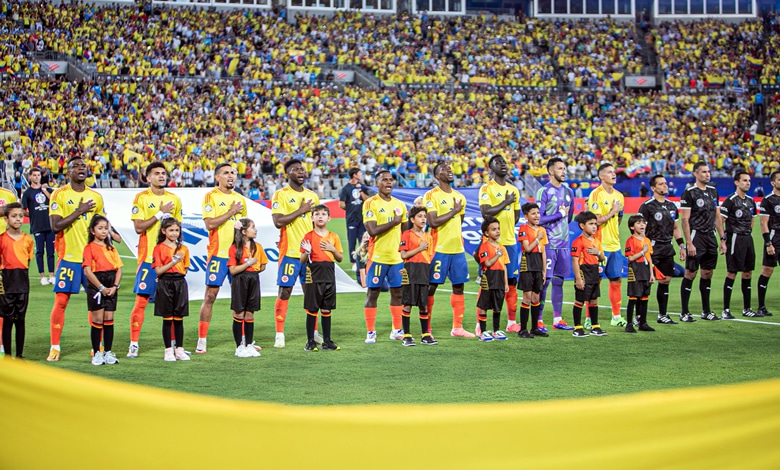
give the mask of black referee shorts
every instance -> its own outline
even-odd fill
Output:
[[[97,287],[88,282],[86,290],[87,297],[88,311],[94,311],[103,310],[111,312],[116,311],[117,301],[118,296],[115,294],[110,297],[100,294]],[[101,271],[99,272],[93,272],[102,285],[106,287],[113,287],[116,277],[116,271]]]
[[[756,258],[753,239],[751,235],[727,234],[727,238],[726,242],[727,246],[726,257],[727,271],[732,273],[741,272],[752,272],[755,268],[755,260]]]
[[[170,274],[166,273],[158,278],[157,287],[155,295],[155,306],[154,315],[162,317],[185,317],[189,315],[188,302],[188,287],[184,275],[180,274]]]
[[[317,283],[307,284],[304,293],[304,309],[309,312],[316,312],[322,310],[331,311],[336,308],[336,294],[335,283],[329,282]]]
[[[687,256],[685,268],[690,271],[696,271],[700,268],[706,270],[713,270],[717,267],[718,253],[718,244],[717,239],[713,232],[705,233],[693,231],[692,236],[692,242],[696,249],[696,257]]]
[[[231,309],[235,312],[256,312],[260,310],[260,290],[259,273],[255,272],[248,272],[246,270],[234,276],[231,285]]]
[[[652,264],[666,277],[669,278],[673,277],[675,261],[674,260],[675,253],[670,241],[665,243],[660,242],[653,244]]]
[[[762,265],[767,267],[771,267],[773,268],[780,264],[780,240],[774,241],[773,239],[772,244],[775,250],[775,255],[769,255],[767,252],[767,248],[768,247],[764,246],[763,251],[763,258]]]

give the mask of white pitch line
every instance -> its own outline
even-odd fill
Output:
[[[750,320],[736,318],[732,320],[726,320],[729,321],[740,322],[752,324],[762,324],[767,325],[780,326],[780,323],[776,322],[770,322],[755,320]],[[442,289],[437,289],[437,293],[439,291],[452,293],[452,290]],[[669,315],[681,316],[681,313],[673,312],[668,312]],[[464,294],[477,295],[479,294],[476,292],[472,292],[464,291]],[[599,305],[600,309],[611,309],[611,307]],[[648,308],[648,313],[658,313],[658,310],[649,310]],[[573,305],[573,303],[565,301],[562,303],[569,305]],[[620,310],[626,310],[625,307]]]

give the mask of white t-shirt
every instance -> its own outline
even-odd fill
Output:
[[[213,169],[208,169],[204,171],[204,179],[206,183],[206,184],[210,184],[214,183],[215,179],[214,177],[215,173]]]

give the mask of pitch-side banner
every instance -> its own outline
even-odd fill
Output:
[[[169,188],[169,190],[181,198],[183,213],[182,225],[184,242],[190,250],[191,264],[187,277],[190,300],[202,299],[205,292],[205,278],[207,254],[208,236],[202,217],[202,202],[205,195],[211,188]],[[277,296],[278,290],[276,283],[278,260],[278,249],[279,231],[273,224],[271,210],[244,197],[248,216],[255,222],[258,234],[256,241],[262,245],[269,261],[265,271],[261,275],[261,296]],[[123,240],[137,257],[139,235],[135,233],[133,222],[130,218],[133,200],[139,189],[100,189],[108,217],[114,227],[121,235]],[[363,292],[365,291],[337,265],[336,270],[336,288],[338,293]],[[230,298],[230,285],[226,281],[218,293],[218,298]],[[301,287],[296,284],[292,295],[302,295]],[[127,272],[124,277],[134,277],[134,273]],[[346,240],[341,242],[346,247]]]

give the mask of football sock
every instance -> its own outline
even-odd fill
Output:
[[[306,321],[306,325],[307,339],[312,342],[314,338],[314,326],[319,312],[307,312]]]
[[[733,285],[736,280],[726,277],[724,281],[723,292],[723,299],[724,309],[730,309],[730,303],[731,297],[733,290]],[[701,289],[701,283],[700,286]]]
[[[130,315],[130,341],[138,343],[140,337],[140,333],[145,319],[145,310],[149,301],[149,297],[137,295]]]
[[[207,338],[210,322],[199,321],[198,328],[198,338]],[[177,345],[181,346],[179,338],[177,336]]]
[[[410,328],[410,311],[408,311],[404,308],[402,312],[402,323],[404,335],[411,335]]]
[[[100,349],[100,343],[102,327],[102,324],[97,324],[93,322],[91,329],[91,340],[92,350],[97,353]]]
[[[500,320],[501,312],[499,311],[495,311],[494,309],[493,314],[493,330],[494,332],[499,330],[500,328]]]
[[[594,328],[598,326],[599,322],[598,321],[598,305],[589,304],[588,309],[591,321]]]
[[[112,350],[114,335],[114,320],[108,320],[103,322],[103,336],[104,348],[107,352]]]
[[[419,315],[421,326],[421,331],[424,336],[426,333],[430,333],[430,317],[428,313],[429,312],[421,311],[420,310]]]
[[[627,320],[627,325],[633,325],[634,310],[637,304],[637,300],[636,297],[630,297],[627,306],[626,318]],[[639,315],[636,316],[639,318]]]
[[[765,303],[766,295],[769,279],[768,277],[761,275],[758,280],[758,308],[765,307]]]
[[[478,310],[478,321],[480,326],[480,330],[484,333],[486,330],[487,312],[485,311]]]
[[[464,294],[451,294],[450,299],[450,303],[453,310],[452,322],[453,328],[462,328],[465,311],[465,298]],[[431,312],[430,308],[427,312]],[[430,300],[428,305],[431,305]]]
[[[612,313],[613,317],[617,317],[621,316],[621,305],[622,301],[621,284],[619,283],[614,283],[610,282],[609,285],[608,296],[611,306]],[[593,320],[591,316],[592,322]]]
[[[743,308],[746,309],[750,308],[751,300],[751,278],[745,279],[743,277],[741,288],[742,286],[743,304]]]
[[[367,331],[372,332],[376,332],[376,327],[377,307],[364,307],[364,314],[366,325]]]
[[[435,302],[435,296],[431,295],[429,297],[428,295],[427,310],[429,316],[432,312],[433,307]],[[452,303],[452,298],[451,300],[451,305]],[[451,294],[451,296],[453,295],[455,294]]]
[[[172,318],[164,318],[162,328],[162,334],[165,348],[171,348],[171,329],[173,322]]]
[[[252,344],[254,340],[253,338],[254,330],[254,319],[246,319],[245,317],[243,324],[245,343],[248,346]]]
[[[689,302],[691,294],[693,282],[691,279],[683,278],[680,289],[681,297],[682,314],[689,314]]]
[[[13,323],[10,319],[2,323],[2,342],[3,346],[7,349],[5,353],[7,358],[11,358],[11,347],[12,333]],[[18,340],[17,345],[18,347]]]
[[[22,357],[23,353],[25,338],[25,317],[17,317],[14,323],[15,329],[15,341],[16,357]]]
[[[4,345],[9,344],[10,346],[10,342],[7,343],[5,339],[4,335],[0,335],[0,345]],[[5,325],[4,318],[2,317],[0,317],[0,332],[4,330],[3,329]]]
[[[520,326],[522,331],[528,329],[528,323],[530,315],[530,305],[522,301],[520,309]]]
[[[583,304],[576,302],[575,301],[573,308],[573,321],[575,326],[577,326],[581,327],[582,325],[582,316]]]
[[[59,346],[64,325],[65,315],[65,311],[67,307],[70,295],[65,293],[55,293],[54,305],[53,306],[50,317],[50,325],[51,345]]]
[[[327,312],[322,312],[321,314],[322,318],[321,322],[323,339],[326,340],[331,340],[331,317],[332,313],[329,311]]]
[[[402,328],[401,314],[403,307],[399,305],[398,306],[390,305],[391,316],[392,318],[392,326],[393,330],[398,330]]]
[[[518,300],[518,297],[516,285],[510,285],[508,290],[505,294],[505,299],[507,307],[508,313],[508,321],[516,321],[516,316]]]
[[[710,304],[711,279],[700,279],[699,288],[702,299],[702,312],[711,312]]]
[[[667,313],[668,302],[669,284],[658,284],[657,293],[657,300],[659,312],[659,316],[665,316]]]
[[[275,327],[277,333],[284,333],[284,326],[288,309],[288,300],[284,300],[277,298],[275,302],[274,309]]]
[[[637,313],[640,324],[647,324],[647,316],[649,299],[648,297],[644,297],[639,300],[637,306]]]
[[[232,330],[233,334],[235,343],[237,347],[241,345],[242,338],[243,320],[233,317],[234,323],[233,321]]]
[[[177,341],[177,347],[183,347],[184,341],[183,317],[173,317],[173,336]]]
[[[530,325],[532,329],[537,327],[537,321],[542,321],[541,315],[540,313],[541,309],[541,305],[538,301],[537,303],[532,303],[530,309],[530,313],[531,325]]]
[[[553,306],[554,318],[556,319],[560,319],[562,315],[563,301],[563,286],[564,282],[563,278],[555,276],[552,280],[552,286],[551,301]],[[540,309],[540,316],[542,315],[542,311]]]

